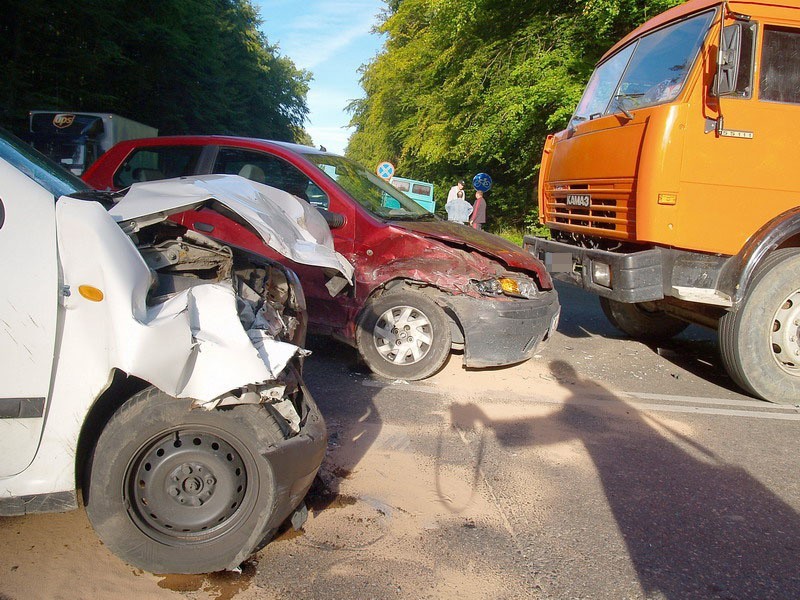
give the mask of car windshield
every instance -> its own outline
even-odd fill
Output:
[[[306,157],[331,178],[365,209],[377,217],[386,220],[433,220],[437,218],[403,193],[365,168],[351,160],[340,156],[321,154],[307,154]]]
[[[627,45],[597,67],[572,118],[572,123],[593,119],[605,115],[669,102],[675,99],[680,92],[708,31],[715,13],[714,11],[706,11],[650,33]]]
[[[77,192],[87,191],[91,189],[84,182],[9,133],[0,129],[0,158],[6,161],[53,194],[56,198]]]

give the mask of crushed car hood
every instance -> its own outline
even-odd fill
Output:
[[[498,236],[458,224],[445,221],[422,221],[418,222],[392,221],[392,226],[408,230],[430,239],[434,239],[448,244],[472,249],[497,259],[509,268],[521,269],[536,273],[542,286],[546,288],[552,287],[552,281],[543,265],[531,254],[520,247]]]
[[[164,220],[170,215],[196,208],[208,202],[217,202],[234,212],[247,222],[269,246],[286,257],[298,263],[334,269],[352,282],[353,266],[340,254],[334,250],[332,235],[322,215],[309,204],[281,190],[251,181],[236,175],[206,175],[134,184],[108,212],[118,222],[133,222],[139,228]]]

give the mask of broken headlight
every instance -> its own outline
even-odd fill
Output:
[[[498,296],[503,295],[529,299],[535,297],[538,291],[535,283],[529,278],[516,275],[476,281],[474,282],[477,291],[483,295],[490,296]]]

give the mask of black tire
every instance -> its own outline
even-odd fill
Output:
[[[404,289],[387,293],[367,302],[357,325],[356,340],[360,354],[370,370],[379,375],[393,379],[418,380],[430,376],[441,368],[449,354],[451,343],[450,322],[442,309],[428,297],[421,293]]]
[[[720,321],[719,334],[720,351],[723,363],[733,380],[744,389],[761,398],[775,403],[788,404],[800,403],[800,318],[800,249],[789,248],[774,251],[757,269],[740,308],[735,312],[726,313]]]
[[[191,400],[173,398],[154,388],[149,388],[132,397],[120,407],[103,430],[94,449],[88,472],[84,499],[88,516],[98,535],[111,551],[130,564],[153,573],[205,573],[236,567],[253,552],[266,533],[266,524],[275,510],[274,480],[270,465],[259,454],[259,450],[285,439],[271,412],[259,405],[246,405],[220,410],[191,409]]]
[[[624,303],[612,300],[601,296],[599,299],[602,310],[610,322],[618,329],[633,338],[647,342],[658,342],[668,340],[686,329],[689,324],[660,310],[651,303]]]

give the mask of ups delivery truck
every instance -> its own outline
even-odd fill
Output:
[[[35,110],[29,112],[29,124],[28,141],[38,150],[64,166],[77,175],[81,175],[97,158],[118,142],[131,139],[158,136],[158,129],[111,113],[65,112]]]

